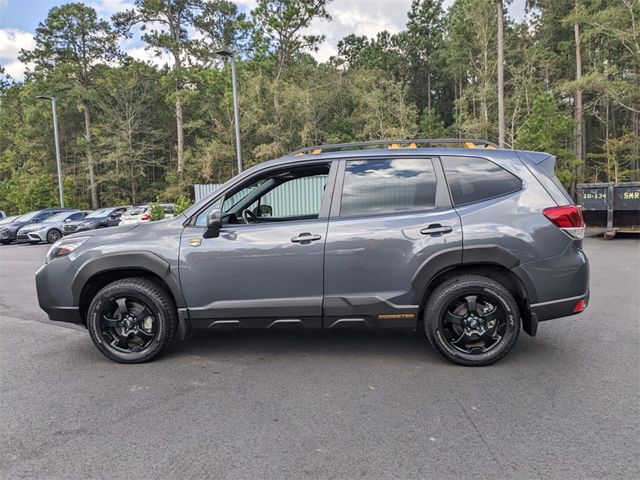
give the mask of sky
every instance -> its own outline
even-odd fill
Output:
[[[407,21],[407,14],[412,0],[334,0],[328,5],[328,10],[332,17],[332,21],[316,21],[309,29],[309,33],[326,35],[326,39],[315,55],[319,61],[323,61],[336,54],[338,40],[351,33],[373,37],[380,31],[387,30],[395,34],[403,29]],[[39,23],[45,19],[50,8],[71,2],[69,0],[0,0],[0,64],[11,77],[17,80],[23,80],[25,65],[17,60],[21,48],[29,49],[34,47],[33,35]],[[95,8],[99,16],[108,18],[114,13],[131,7],[134,0],[84,0],[85,3]],[[122,41],[121,48],[136,59],[158,62],[152,53],[145,49],[144,43],[138,38]],[[525,0],[513,0],[508,7],[508,15],[517,20],[523,19],[525,15]],[[236,3],[242,11],[250,12],[257,0],[237,0]],[[444,4],[447,8],[454,0],[444,0]]]

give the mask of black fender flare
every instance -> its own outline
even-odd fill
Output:
[[[120,252],[104,255],[91,259],[80,265],[71,283],[74,305],[79,305],[81,295],[85,286],[94,276],[111,271],[132,269],[148,271],[162,278],[169,288],[178,308],[185,307],[185,303],[179,283],[177,275],[172,274],[170,264],[162,258],[148,251],[131,251],[129,252]]]
[[[498,245],[487,245],[464,247],[455,247],[438,251],[425,260],[412,279],[412,286],[414,297],[412,302],[416,305],[422,305],[425,293],[433,280],[441,274],[453,268],[464,266],[483,265],[497,265],[505,268],[515,275],[520,281],[529,303],[534,303],[538,300],[535,287],[525,270],[521,268],[519,259],[505,248]],[[537,322],[528,312],[522,312],[524,328],[526,332],[533,336],[536,330]]]

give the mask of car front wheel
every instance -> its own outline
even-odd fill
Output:
[[[57,241],[61,238],[62,238],[62,234],[59,230],[55,229],[52,229],[47,233],[46,238],[48,243],[54,243]]]
[[[515,299],[503,285],[489,278],[475,275],[466,275],[450,279],[438,286],[431,294],[425,308],[424,324],[426,336],[434,348],[447,359],[456,364],[468,366],[479,366],[492,364],[505,356],[513,347],[518,337],[520,329],[520,313]]]
[[[126,278],[114,282],[101,289],[92,300],[87,313],[87,326],[92,340],[99,350],[111,360],[122,363],[143,363],[156,358],[174,339],[177,328],[177,311],[173,299],[169,293],[153,281],[143,278]]]

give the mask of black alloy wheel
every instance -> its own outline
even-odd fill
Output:
[[[98,319],[100,332],[107,347],[121,353],[127,353],[140,352],[149,347],[161,328],[154,315],[141,298],[134,295],[114,297],[105,302],[101,306]]]
[[[93,342],[103,354],[112,360],[122,363],[140,363],[152,360],[162,352],[174,339],[178,323],[175,303],[170,293],[152,280],[145,278],[125,278],[114,282],[101,289],[94,297],[87,312],[87,326]]]
[[[55,229],[52,229],[47,233],[46,238],[48,243],[54,243],[60,239],[61,237],[62,239],[62,234],[59,230]]]
[[[493,279],[478,275],[463,275],[445,280],[431,294],[424,309],[424,325],[427,338],[437,351],[449,360],[457,364],[469,366],[478,366],[491,364],[503,358],[513,347],[518,337],[520,329],[520,315],[517,302],[508,290],[501,284]]]
[[[496,347],[503,338],[506,330],[507,316],[497,300],[488,295],[476,295],[470,294],[454,299],[444,311],[441,317],[442,329],[446,340],[450,346],[466,354],[485,353]]]

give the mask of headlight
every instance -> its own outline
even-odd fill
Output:
[[[56,258],[66,256],[70,254],[74,251],[87,240],[91,237],[79,237],[77,238],[62,239],[53,244],[47,253],[46,258],[47,263],[52,260]]]

